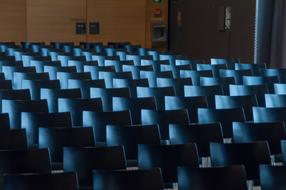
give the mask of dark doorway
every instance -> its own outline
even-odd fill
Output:
[[[169,49],[175,53],[184,55],[193,58],[208,59],[214,57],[225,57],[240,58],[242,62],[253,62],[254,53],[255,33],[256,0],[177,0],[170,0],[170,14],[169,45]],[[231,29],[225,29],[225,13],[226,7],[231,7]]]

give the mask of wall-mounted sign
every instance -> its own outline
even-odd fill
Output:
[[[153,3],[162,3],[162,0],[153,0]]]
[[[100,24],[97,22],[90,22],[89,25],[89,33],[92,35],[96,35],[100,33]]]
[[[75,28],[76,26],[75,31],[76,29],[76,34],[78,35],[82,35],[86,34],[86,23],[82,22],[78,22],[77,24],[76,22]]]
[[[160,8],[154,8],[153,11],[153,17],[158,18],[162,17],[162,9]]]

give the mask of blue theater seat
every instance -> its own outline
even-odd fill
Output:
[[[23,89],[22,82],[24,80],[49,80],[49,74],[47,73],[30,73],[18,71],[17,71],[13,73],[13,89]]]
[[[3,190],[17,189],[26,190],[39,190],[37,189],[46,190],[57,190],[62,189],[73,190],[77,190],[78,188],[77,176],[76,173],[65,173],[43,174],[33,174],[29,173],[31,174],[13,174],[5,175],[4,178],[4,185]]]
[[[30,74],[36,73],[36,71],[35,67],[23,67],[22,65],[18,65],[18,64],[16,65],[4,65],[2,68],[2,72],[4,73],[6,81],[7,80],[14,80],[14,72],[19,72],[28,73],[32,73]]]
[[[99,111],[97,112],[103,111],[103,108],[101,99],[79,99],[63,98],[59,98],[58,101],[58,111],[61,112],[70,112],[72,118],[72,122],[73,126],[82,126],[83,124],[83,118],[82,120],[83,112],[86,111]]]
[[[143,170],[142,169],[136,170],[94,170],[93,173],[93,179],[94,189],[101,190],[111,189],[114,190],[146,190],[144,189],[153,190],[162,190],[164,187],[161,171],[158,167],[153,169]]]
[[[204,157],[209,157],[210,155],[210,150],[209,146],[211,142],[215,142],[222,143],[223,141],[222,131],[221,126],[219,123],[214,123],[212,124],[197,124],[185,125],[171,124],[169,125],[169,129],[170,143],[173,144],[179,144],[196,143],[198,149],[198,153],[201,158]]]
[[[175,96],[175,91],[173,87],[161,87],[155,88],[141,87],[137,87],[137,92],[138,98],[154,97],[156,102],[157,109],[159,110],[163,110],[165,109],[164,102],[164,97],[167,96]]]
[[[265,101],[264,94],[269,93],[269,91],[266,85],[253,85],[249,86],[243,85],[231,85],[233,84],[229,85],[229,95],[232,96],[237,96],[252,95],[256,95],[256,96],[259,106],[265,106]]]
[[[240,165],[244,165],[246,171],[247,179],[252,180],[259,179],[259,165],[264,164],[271,164],[270,151],[268,145],[266,141],[259,141],[261,142],[241,143],[224,144],[220,143],[211,143],[210,146],[211,160],[212,166],[223,166]]]
[[[170,183],[177,183],[177,167],[181,166],[192,167],[199,167],[199,160],[196,145],[194,144],[170,145],[158,145],[142,144],[138,146],[138,163],[140,169],[150,169],[158,167],[161,168],[164,181],[165,184]]]
[[[257,107],[253,107],[253,118],[254,122],[284,122],[285,120],[286,108],[284,107],[273,108]]]
[[[117,170],[126,168],[126,162],[125,157],[124,150],[122,146],[117,146],[115,147],[63,147],[63,170],[66,172],[76,172],[80,187],[88,187],[92,188],[93,184],[93,175],[92,170]]]
[[[60,67],[60,65],[61,67],[60,62],[55,62],[43,60],[38,60],[38,59],[36,60],[32,60],[30,61],[30,65],[31,67],[35,67],[37,73],[43,73],[44,71],[44,67],[47,66],[55,66]]]
[[[62,72],[75,73],[76,71],[76,67],[63,67],[56,65],[45,65],[44,68],[44,72],[50,73],[49,74],[50,80],[55,80],[59,79],[57,77],[57,72]]]
[[[90,73],[86,72],[86,73],[67,72],[57,72],[57,79],[60,80],[61,89],[67,89],[68,87],[68,80],[70,79],[74,79],[91,80],[91,76]]]
[[[187,109],[189,113],[190,122],[192,123],[196,123],[198,122],[198,118],[197,109],[200,108],[206,108],[208,107],[208,103],[206,97],[202,96],[188,97],[170,96],[165,96],[165,109],[168,110],[174,110]]]
[[[80,89],[54,89],[42,88],[40,92],[41,94],[41,99],[47,100],[49,111],[50,113],[54,113],[58,112],[58,99],[61,98],[72,98],[79,99],[82,97]]]
[[[125,153],[127,161],[133,161],[133,160],[137,161],[138,157],[138,145],[141,144],[160,144],[160,136],[159,129],[157,125],[146,126],[142,125],[133,126],[129,125],[107,125],[106,130],[106,140],[107,146],[123,146],[124,148]],[[134,165],[137,166],[138,163]],[[129,164],[129,162],[126,163]]]
[[[242,109],[241,108],[227,109],[222,109],[202,108],[198,108],[198,119],[199,123],[205,124],[214,123],[221,123],[221,125],[224,139],[225,138],[232,138],[233,136],[232,126],[232,122],[236,122],[234,121],[240,122],[244,122],[246,121],[244,113]]]
[[[270,123],[253,123],[251,122],[249,123],[233,122],[233,141],[239,143],[248,142],[263,141],[267,141],[270,149],[271,155],[281,155],[281,145],[280,141],[286,139],[286,133],[284,124],[282,122]]]
[[[128,79],[114,78],[113,81],[113,88],[129,88],[130,94],[132,98],[138,97],[137,96],[137,89],[135,89],[139,86],[144,87],[148,87],[149,85],[148,80],[146,79]]]
[[[3,99],[12,100],[31,100],[31,98],[30,91],[27,89],[23,89],[25,90],[0,90],[0,104],[2,110],[2,99],[3,101]],[[1,109],[1,113],[2,111]]]
[[[284,166],[278,166],[264,165],[260,165],[260,179],[261,189],[264,190],[282,189],[286,188],[286,184],[285,182],[286,178],[285,177],[286,167]]]
[[[169,139],[169,132],[168,128],[169,124],[179,124],[186,125],[190,123],[188,112],[186,109],[180,110],[175,110],[159,111],[153,110],[143,109],[142,108],[141,113],[142,124],[147,125],[158,125],[160,130],[161,139],[165,140]]]
[[[265,106],[269,108],[282,107],[286,107],[286,95],[278,94],[280,95],[276,94],[265,94]]]
[[[89,111],[84,111],[83,114],[83,120],[82,122],[84,126],[89,126],[93,128],[94,135],[97,142],[106,142],[106,126],[109,125],[131,125],[131,119],[130,112],[128,111],[109,112]]]
[[[115,97],[121,97],[130,98],[130,92],[128,88],[92,88],[94,87],[90,88],[90,94],[91,98],[97,98],[101,99],[103,107],[103,110],[107,112],[110,111],[112,111],[113,106],[112,103],[112,98]]]
[[[50,160],[49,153],[48,149],[21,149],[19,150],[0,150],[0,163],[1,173],[0,177],[3,178],[3,174],[28,173],[33,173],[46,174],[51,173],[51,165]]]
[[[275,83],[274,86],[274,93],[280,95],[286,94],[286,84],[284,83]]]
[[[144,109],[149,109],[156,110],[156,103],[154,98],[153,97],[141,98],[133,98],[117,97],[113,97],[112,100],[113,107],[113,111],[130,111],[132,122],[133,125],[141,124],[141,110]]]
[[[85,99],[89,99],[90,97],[90,88],[105,88],[105,81],[103,80],[98,80],[74,79],[68,79],[68,88],[71,89],[79,89],[81,90],[82,98]]]
[[[184,95],[184,86],[187,85],[192,85],[192,79],[190,78],[177,79],[169,78],[162,78],[158,77],[156,83],[157,81],[157,87],[173,87],[175,91],[176,96],[180,96],[183,97]]]
[[[42,88],[56,89],[60,89],[60,81],[58,80],[34,80],[28,79],[30,80],[24,79],[26,80],[22,80],[22,89],[29,89],[31,94],[31,99],[34,100],[40,100],[41,98],[41,92],[40,92]]]
[[[48,112],[48,108],[47,101],[45,100],[8,100],[4,99],[3,101],[2,99],[2,113],[8,113],[9,115],[10,123],[10,127],[18,129],[21,128],[21,113],[24,112],[41,112],[46,113]]]
[[[3,126],[0,130],[0,150],[26,150],[27,148],[27,138],[25,129],[5,129]]]
[[[239,108],[243,108],[244,113],[247,121],[253,121],[252,112],[252,107],[254,106],[258,106],[258,103],[255,95],[236,96],[229,96],[215,95],[215,101],[216,109],[228,109]]]
[[[71,128],[72,124],[71,117],[69,112],[63,113],[38,113],[26,112],[22,112],[21,115],[21,128],[26,130],[28,144],[29,146],[38,145],[39,143],[39,127],[54,128],[58,128],[62,127],[67,128]]]
[[[5,114],[0,114],[0,123],[1,129],[0,130],[4,129],[8,129],[6,130],[10,129],[10,123],[9,114],[7,113],[3,113]]]
[[[63,155],[63,147],[94,147],[95,145],[95,140],[93,134],[92,128],[88,127],[68,128],[44,128],[40,127],[39,130],[39,148],[48,148],[52,163],[53,169],[62,169]]]
[[[184,93],[185,97],[191,97],[202,96],[206,96],[208,102],[208,106],[214,108],[215,106],[215,100],[214,96],[217,95],[223,95],[223,90],[221,86],[191,86],[188,85],[184,86]]]
[[[221,167],[203,168],[178,167],[178,186],[180,190],[216,190],[214,189],[227,190],[231,189],[234,190],[247,190],[247,181],[244,166],[229,166],[227,167]]]

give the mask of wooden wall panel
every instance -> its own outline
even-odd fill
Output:
[[[76,42],[85,41],[86,37],[85,35],[75,35],[75,22],[85,22],[86,18],[86,0],[27,0],[27,26],[28,40],[33,42],[38,41],[50,42],[51,41],[62,41],[66,42],[71,41]]]
[[[118,42],[125,41],[129,41],[135,44],[139,44],[145,47],[145,37],[146,15],[146,0],[87,0],[87,19],[89,23],[95,21],[100,23],[100,35],[88,35],[88,41],[99,41],[104,42],[113,41]]]
[[[0,0],[0,41],[14,41],[18,42],[22,41],[41,42],[60,41],[65,42],[96,41],[105,43],[110,41],[117,42],[127,41],[147,47],[151,47],[151,24],[155,21],[149,18],[152,16],[152,10],[157,6],[163,7],[163,22],[167,22],[167,3],[152,5],[152,0]],[[76,22],[87,22],[87,32],[89,22],[100,22],[100,35],[75,35],[75,26]],[[162,0],[166,2],[167,0]]]
[[[0,0],[0,41],[13,41],[18,42],[27,40],[26,39],[26,0]]]

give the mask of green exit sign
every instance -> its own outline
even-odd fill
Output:
[[[162,0],[153,0],[153,3],[162,3]]]

